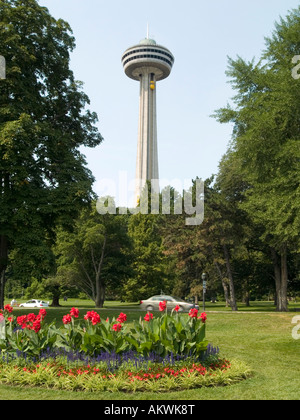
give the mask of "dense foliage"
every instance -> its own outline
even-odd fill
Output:
[[[54,262],[50,246],[55,238],[55,230],[58,225],[70,227],[80,208],[91,200],[93,176],[86,166],[85,158],[79,150],[81,146],[95,147],[103,140],[95,125],[98,116],[85,108],[90,102],[69,67],[71,53],[75,46],[75,42],[68,24],[61,19],[57,20],[50,15],[47,9],[38,5],[37,0],[0,0],[0,50],[6,61],[6,79],[0,82],[0,261],[0,307],[3,307],[4,289],[8,265],[13,269],[15,276],[26,284],[31,275],[41,278],[43,274],[50,273]]]

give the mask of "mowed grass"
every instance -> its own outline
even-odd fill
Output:
[[[219,346],[221,355],[229,359],[237,359],[246,362],[253,372],[252,377],[237,384],[225,387],[205,388],[179,392],[159,393],[137,393],[128,395],[123,393],[94,393],[59,391],[46,389],[22,388],[0,385],[0,400],[134,400],[161,400],[165,401],[182,400],[300,400],[300,340],[295,340],[292,336],[292,331],[295,326],[292,322],[295,312],[281,313],[276,313],[272,304],[268,303],[253,303],[250,308],[239,307],[239,312],[233,313],[221,304],[207,304],[206,311],[208,315],[207,324],[207,339],[215,346]],[[97,310],[104,321],[107,317],[118,316],[121,311],[127,314],[129,322],[145,314],[140,312],[137,304],[130,304],[110,302],[105,304],[105,308]],[[47,308],[47,323],[55,319],[59,325],[63,316],[74,306],[80,308],[80,316],[84,316],[87,310],[95,309],[90,301],[69,300],[63,303],[63,308]],[[15,316],[30,310],[14,309]]]

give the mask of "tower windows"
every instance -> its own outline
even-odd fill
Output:
[[[138,48],[140,49],[135,49],[128,52],[123,55],[122,60],[123,60],[129,55],[138,53],[145,52],[149,53],[150,52],[158,53],[167,57],[171,60],[172,64],[174,63],[174,57],[169,53],[161,49],[147,48]]]
[[[166,58],[160,56],[148,54],[147,55],[143,54],[144,55],[135,55],[132,57],[127,58],[123,63],[124,67],[128,62],[135,60],[145,58],[156,59],[168,63],[171,68],[172,66],[172,62]]]

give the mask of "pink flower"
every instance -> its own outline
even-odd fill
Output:
[[[117,319],[118,322],[120,323],[124,323],[127,319],[127,315],[121,312],[118,318]]]
[[[10,314],[13,310],[13,307],[10,305],[8,304],[4,306],[4,310],[8,311]]]
[[[192,318],[197,318],[198,310],[194,308],[192,308],[189,313],[189,316]]]
[[[162,301],[164,302],[160,302],[159,305],[159,310],[162,312],[166,310],[166,301]]]
[[[75,318],[78,318],[79,314],[79,310],[78,309],[73,307],[70,311],[70,315]]]
[[[63,319],[62,320],[65,325],[69,324],[70,322],[71,324],[72,318],[70,314],[66,314],[68,315],[63,316]]]
[[[180,306],[178,305],[176,305],[174,309],[174,311],[178,312],[180,310]]]
[[[121,330],[122,326],[119,322],[118,324],[114,324],[112,327],[113,330],[117,332],[119,332]]]
[[[148,322],[153,319],[153,314],[151,313],[147,313],[145,317],[144,316],[144,320]]]

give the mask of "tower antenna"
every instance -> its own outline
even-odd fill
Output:
[[[147,23],[147,39],[149,39],[149,23]]]

